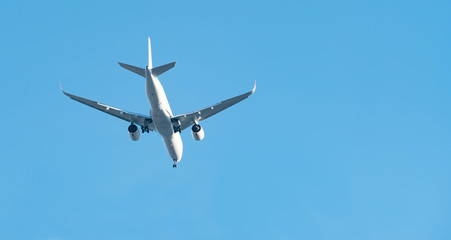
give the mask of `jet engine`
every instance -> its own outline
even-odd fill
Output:
[[[132,140],[134,141],[138,141],[140,138],[140,131],[139,131],[137,126],[135,124],[131,124],[128,128],[129,135]]]
[[[194,126],[193,124],[192,131],[192,135],[195,140],[199,141],[203,139],[204,137],[204,132],[202,128],[199,124],[195,124]]]

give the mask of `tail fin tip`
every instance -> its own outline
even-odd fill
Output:
[[[148,68],[151,69],[152,69],[152,61],[151,46],[151,41],[149,36],[148,38]]]

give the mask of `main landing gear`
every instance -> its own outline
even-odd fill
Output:
[[[179,132],[180,133],[182,132],[181,125],[180,121],[175,118],[172,118],[171,120],[173,127],[174,134],[175,133]]]
[[[145,132],[149,133],[149,128],[146,126],[142,127],[144,126],[141,126],[142,133],[146,133]]]

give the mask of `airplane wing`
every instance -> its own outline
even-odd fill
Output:
[[[256,86],[255,82],[254,87],[251,91],[240,95],[223,101],[214,105],[194,112],[175,116],[173,119],[176,119],[180,121],[182,130],[187,128],[192,125],[197,121],[199,122],[208,118],[228,108],[245,99],[255,92]]]
[[[139,114],[130,112],[113,107],[94,101],[74,95],[66,92],[61,89],[62,92],[69,97],[74,100],[84,104],[101,111],[126,121],[134,123],[143,127],[147,126],[149,130],[154,131],[155,127],[153,123],[152,118],[149,116]]]

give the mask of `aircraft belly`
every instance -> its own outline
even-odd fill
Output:
[[[175,133],[170,136],[163,136],[163,140],[166,148],[170,156],[174,161],[178,162],[181,160],[183,152],[183,144],[179,132],[178,132],[176,133]]]
[[[166,116],[161,110],[156,110],[158,111],[153,111],[153,120],[155,127],[160,135],[165,136],[170,136],[173,132],[173,127],[171,122],[170,117]]]
[[[174,129],[171,120],[172,116],[172,112],[170,106],[163,88],[161,84],[157,78],[151,75],[147,68],[146,73],[146,93],[150,104],[152,109],[152,119],[156,130],[162,137],[167,151],[170,156],[174,161],[179,162],[181,159],[183,151],[183,145],[180,134],[179,132],[174,133]]]

